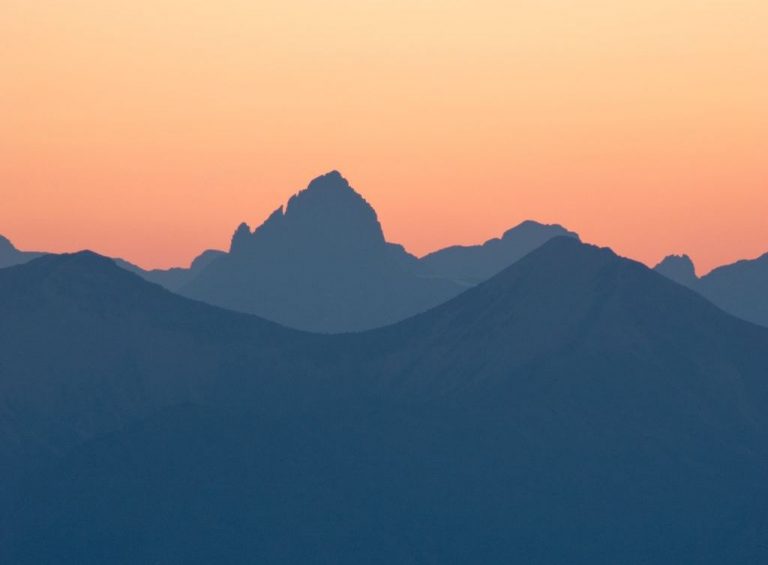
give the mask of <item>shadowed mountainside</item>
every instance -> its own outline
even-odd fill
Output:
[[[205,251],[195,258],[189,268],[177,267],[166,269],[160,269],[146,270],[134,264],[119,258],[114,259],[117,265],[140,276],[148,281],[159,284],[168,289],[174,291],[188,282],[196,276],[210,263],[225,252],[211,249]],[[42,252],[24,252],[17,250],[10,240],[0,234],[0,268],[23,264],[48,253]]]
[[[425,274],[459,281],[465,284],[476,284],[488,279],[554,237],[567,236],[578,239],[578,235],[558,225],[546,225],[531,221],[526,221],[504,233],[501,238],[494,238],[481,245],[467,246],[452,246],[430,253],[420,260],[420,269]]]
[[[146,270],[136,265],[122,259],[116,259],[116,264],[121,267],[140,276],[146,280],[160,285],[169,290],[176,291],[191,281],[211,263],[218,258],[226,254],[219,250],[210,249],[203,252],[193,260],[189,268],[179,267],[175,267],[168,269],[158,269]]]
[[[698,280],[694,264],[688,255],[670,255],[666,257],[658,264],[654,268],[655,271],[678,283],[691,288],[695,286]]]
[[[0,272],[0,311],[3,461],[26,477],[1,531],[0,551],[15,563],[194,562],[443,563],[681,563],[760,562],[766,558],[765,474],[768,457],[768,331],[728,316],[698,295],[627,259],[569,238],[555,238],[488,281],[434,309],[393,326],[358,334],[319,337],[177,297],[91,254],[45,258]]]
[[[292,197],[284,210],[280,208],[253,232],[247,224],[241,224],[235,232],[229,254],[215,261],[180,290],[183,295],[238,311],[253,313],[295,328],[333,333],[371,329],[401,320],[441,303],[498,272],[553,237],[561,235],[577,236],[560,227],[526,222],[506,232],[503,237],[478,246],[448,248],[419,259],[407,253],[402,246],[386,242],[374,209],[334,170],[312,181],[307,188]]]
[[[0,235],[0,268],[11,266],[24,263],[43,255],[43,253],[37,252],[28,252],[20,251],[4,236]]]
[[[374,209],[335,171],[311,181],[307,188],[292,197],[285,208],[279,208],[260,226],[253,231],[244,223],[235,232],[229,254],[215,260],[192,281],[179,290],[183,295],[238,311],[252,313],[295,328],[327,332],[359,331],[400,320],[444,301],[460,292],[461,287],[449,281],[420,277],[409,266],[414,259],[400,247],[386,243]]]
[[[671,256],[664,259],[654,270],[696,291],[727,312],[742,319],[764,326],[768,326],[768,253],[755,259],[739,261],[735,263],[719,267],[700,278],[695,275],[693,264],[687,256]],[[671,268],[672,264],[680,265],[676,270]],[[683,265],[684,260],[687,264]]]
[[[400,321],[448,300],[473,285],[483,282],[554,237],[567,236],[578,239],[578,235],[560,226],[527,221],[480,245],[447,247],[417,259],[400,245],[386,242],[374,210],[336,170],[313,180],[308,187],[292,197],[285,208],[278,208],[263,224],[253,230],[243,222],[234,233],[229,252],[207,249],[187,268],[145,270],[119,258],[116,264],[174,292],[235,311],[254,314],[297,329],[327,333],[341,333],[371,329]],[[768,327],[768,254],[759,258],[722,266],[700,279],[688,255],[669,255],[654,268],[657,272],[696,291],[726,311],[748,321]],[[0,236],[0,267],[23,263],[42,254],[17,251],[8,240]]]

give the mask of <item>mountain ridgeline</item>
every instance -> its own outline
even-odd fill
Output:
[[[288,326],[307,330],[329,332],[356,331],[384,325],[400,320],[444,301],[460,292],[461,287],[449,281],[421,277],[406,265],[410,258],[402,248],[386,243],[374,209],[335,171],[312,181],[308,187],[291,198],[284,210],[280,207],[260,226],[253,231],[244,223],[235,232],[229,253],[213,262],[188,284],[178,290],[183,295],[234,310],[256,314]]]
[[[525,221],[481,245],[451,246],[417,258],[400,245],[386,241],[374,208],[335,170],[315,179],[254,229],[244,222],[234,232],[229,251],[206,250],[187,268],[145,270],[119,258],[118,265],[176,293],[235,311],[254,314],[296,329],[327,333],[363,331],[400,321],[448,300],[468,288],[485,281],[554,237],[567,236],[578,240],[579,236],[561,226]],[[670,255],[656,267],[657,272],[693,289],[729,313],[768,327],[768,256],[724,266],[703,277],[697,277],[692,261],[685,255]],[[0,239],[0,267],[22,263],[42,254],[18,252],[6,238]]]
[[[499,273],[442,304],[398,324],[366,332],[338,335],[309,334],[177,296],[91,253],[46,257],[0,271],[0,485],[0,553],[8,563],[469,563],[759,563],[768,559],[768,529],[764,518],[768,497],[768,330],[731,317],[694,292],[633,261],[569,237],[555,237]],[[260,245],[251,231],[245,244]]]
[[[334,171],[312,181],[307,188],[292,197],[285,208],[279,208],[260,226],[253,230],[244,223],[234,233],[229,254],[215,260],[197,276],[178,290],[183,295],[234,310],[252,313],[294,328],[331,333],[366,330],[396,322],[441,303],[458,294],[468,286],[486,279],[552,237],[571,234],[558,226],[545,226],[529,222],[507,233],[502,240],[495,240],[474,248],[450,248],[420,260],[406,252],[402,246],[386,242],[375,211],[338,172]]]
[[[24,263],[43,255],[43,253],[35,252],[27,252],[18,250],[6,237],[0,235],[0,268],[11,266]]]
[[[738,317],[763,326],[768,326],[768,252],[760,257],[750,260],[743,260],[716,268],[700,278],[696,275],[693,263],[687,255],[667,257],[655,267],[656,271],[696,291],[724,310]]]

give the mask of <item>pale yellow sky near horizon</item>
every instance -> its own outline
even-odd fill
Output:
[[[338,168],[377,210],[388,238],[419,254],[453,243],[479,243],[526,219],[561,223],[590,241],[652,264],[668,253],[689,252],[702,273],[717,265],[768,250],[768,2],[552,0],[326,1],[36,0],[1,0],[0,5],[0,232],[23,248],[59,251],[89,248],[151,267],[184,264],[205,247],[224,247],[240,220],[255,225],[315,176]]]

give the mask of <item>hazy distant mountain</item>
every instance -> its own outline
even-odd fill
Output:
[[[415,259],[402,248],[386,242],[374,210],[348,183],[339,173],[335,171],[314,179],[306,189],[293,196],[285,208],[279,208],[260,226],[253,231],[244,223],[235,232],[229,254],[219,258],[179,291],[184,295],[234,310],[253,313],[292,327],[325,332],[355,331],[380,326],[402,319],[440,303],[457,294],[462,289],[452,282],[417,276],[412,267]]]
[[[41,256],[44,253],[34,252],[28,252],[20,251],[13,245],[11,241],[0,234],[0,268],[11,266],[24,263]]]
[[[49,463],[31,467],[1,530],[0,551],[12,563],[208,563],[212,562],[349,563],[761,563],[768,558],[765,475],[768,465],[768,331],[727,315],[696,294],[634,262],[569,238],[555,238],[496,276],[435,309],[390,327],[357,334],[326,336],[306,334],[174,296],[90,254],[47,258],[0,272],[0,383],[3,474],[40,456]]]
[[[654,268],[654,270],[676,282],[685,286],[694,287],[698,280],[693,262],[688,255],[670,255],[666,257],[658,264]]]
[[[209,249],[203,252],[193,261],[189,268],[178,267],[169,269],[162,269],[146,270],[132,263],[122,259],[114,259],[117,265],[139,275],[146,280],[159,284],[167,289],[175,291],[196,276],[212,261],[225,253],[222,251]],[[0,268],[21,264],[47,254],[43,252],[25,252],[17,250],[8,239],[0,235]]]
[[[732,264],[718,267],[700,279],[698,287],[703,295],[728,312],[744,319],[768,327],[768,253],[752,260],[742,260]]]
[[[768,254],[752,260],[742,260],[732,264],[719,267],[700,278],[695,275],[693,264],[687,256],[669,256],[654,268],[662,274],[695,290],[727,312],[741,318],[768,327]]]
[[[418,259],[399,245],[386,242],[374,209],[335,171],[311,181],[307,188],[290,199],[285,209],[279,208],[260,226],[252,231],[248,224],[241,224],[234,233],[230,252],[179,289],[184,295],[231,309],[256,314],[295,328],[334,333],[370,329],[398,321],[445,301],[470,286],[488,278],[553,237],[563,235],[577,236],[559,226],[547,226],[527,221],[502,236],[478,246],[448,248]]]
[[[482,245],[468,246],[453,246],[430,253],[420,260],[421,271],[431,275],[472,284],[476,284],[488,279],[554,237],[567,236],[578,239],[578,235],[558,225],[546,225],[531,221],[526,221],[505,232],[502,237],[489,240]]]
[[[146,270],[123,259],[116,259],[117,265],[165,288],[189,297],[236,311],[255,314],[293,328],[328,333],[338,333],[376,328],[402,320],[446,301],[469,287],[487,279],[553,237],[563,235],[579,238],[559,225],[543,225],[529,220],[509,230],[501,237],[476,246],[455,246],[434,252],[420,259],[407,252],[402,245],[386,242],[375,211],[336,170],[313,180],[308,187],[292,197],[285,208],[279,208],[260,226],[253,230],[243,222],[234,233],[229,252],[210,250],[204,252],[187,268]]]
[[[160,269],[146,270],[130,262],[120,259],[115,260],[117,265],[137,274],[146,280],[159,284],[165,288],[172,291],[176,291],[185,285],[197,276],[203,269],[220,256],[225,255],[224,251],[210,249],[205,251],[193,260],[189,268],[180,267],[176,267],[168,269]]]

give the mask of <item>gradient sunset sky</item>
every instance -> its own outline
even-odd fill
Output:
[[[151,267],[187,264],[202,248],[225,247],[239,221],[257,224],[316,175],[338,168],[377,210],[388,238],[419,254],[450,244],[481,242],[526,219],[560,223],[594,242],[652,264],[668,253],[690,252],[701,273],[716,265],[768,252],[768,2],[764,0],[521,0],[205,0],[1,0],[0,5],[0,231],[23,249],[62,251],[89,248]]]

